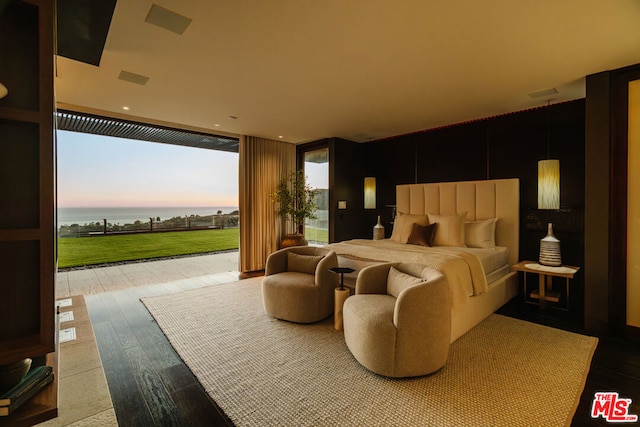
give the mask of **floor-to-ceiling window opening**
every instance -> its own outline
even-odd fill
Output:
[[[57,112],[58,175],[58,219],[57,223],[59,266],[63,268],[134,260],[159,258],[238,249],[238,139],[197,133],[69,112]]]
[[[316,212],[317,219],[307,219],[305,223],[305,238],[312,244],[323,245],[328,243],[329,213],[329,148],[321,148],[313,151],[308,151],[304,153],[304,169],[308,184],[313,188],[320,190],[317,200],[318,208]]]

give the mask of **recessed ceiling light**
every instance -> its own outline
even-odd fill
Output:
[[[281,135],[280,135],[277,137],[281,139],[284,137]]]
[[[125,106],[122,107],[123,110],[128,110],[126,111],[130,110],[130,107],[126,106]]]
[[[214,124],[215,127],[220,127],[220,124],[216,124],[218,123]]]

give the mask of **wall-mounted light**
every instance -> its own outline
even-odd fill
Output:
[[[538,163],[538,209],[560,209],[560,164],[558,159],[550,159],[550,121],[549,117],[550,103],[548,99],[547,112],[547,160],[540,160]]]
[[[0,84],[0,99],[4,98],[8,93],[8,89],[1,83]]]
[[[376,209],[376,177],[364,177],[364,209]]]

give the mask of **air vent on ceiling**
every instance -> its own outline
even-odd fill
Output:
[[[133,73],[127,71],[121,70],[120,75],[119,73],[118,79],[141,85],[145,85],[149,79],[149,77]]]
[[[530,93],[528,95],[532,98],[536,99],[537,98],[545,97],[557,94],[559,92],[554,88],[550,88],[543,90],[539,91]]]
[[[146,18],[144,21],[180,35],[185,31],[192,21],[192,19],[185,17],[155,4],[153,4],[150,9]]]

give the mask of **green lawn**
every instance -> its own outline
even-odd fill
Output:
[[[224,229],[131,234],[71,238],[58,238],[58,266],[62,268],[130,260],[143,259],[217,251],[237,249],[239,244],[239,228],[228,228]]]
[[[305,238],[309,241],[317,242],[322,243],[328,243],[328,230],[324,229],[314,228],[306,226],[305,229]]]

